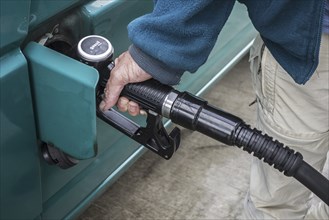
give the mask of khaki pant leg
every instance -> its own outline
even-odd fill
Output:
[[[298,85],[293,80],[274,59],[266,47],[263,53],[260,69],[256,67],[259,53],[256,49],[260,49],[261,40],[255,40],[256,45],[252,48],[255,50],[253,55],[251,54],[254,85],[258,100],[258,128],[288,146],[303,154],[304,160],[318,170],[322,170],[324,166],[329,148],[329,72],[328,61],[329,36],[323,34],[320,55],[320,62],[316,71],[308,82],[304,85]],[[246,217],[254,219],[268,219],[272,218],[281,219],[301,219],[305,218],[324,219],[329,219],[329,208],[323,202],[319,203],[312,202],[311,196],[311,192],[295,179],[284,175],[256,158],[254,158],[252,164],[250,182],[250,189],[245,202]]]

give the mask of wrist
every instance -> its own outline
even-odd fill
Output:
[[[160,61],[150,56],[145,53],[140,49],[134,45],[129,46],[129,52],[131,56],[134,60],[139,66],[141,68],[146,72],[150,74],[153,78],[159,81],[164,84],[171,85],[175,85],[179,83],[180,79],[184,72],[183,70],[176,69],[168,66]]]

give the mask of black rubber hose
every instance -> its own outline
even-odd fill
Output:
[[[248,124],[242,123],[237,127],[235,134],[234,132],[233,144],[247,152],[251,154],[251,153],[260,160],[264,159],[264,162],[268,163],[270,166],[274,165],[274,168],[282,172],[287,176],[293,176],[296,172],[303,160],[303,158],[301,154],[285,146],[278,141],[274,140],[269,136],[256,129],[251,129]]]
[[[295,174],[294,173],[294,178],[295,178],[301,183],[308,188],[329,206],[329,183],[328,179],[327,179],[311,166],[305,162],[303,161],[299,167],[299,168]]]
[[[302,155],[298,152],[296,152],[288,147],[277,141],[273,141],[272,137],[262,133],[256,129],[250,129],[248,125],[243,123],[238,126],[237,132],[236,130],[234,141],[234,145],[241,147],[249,153],[253,153],[253,155],[261,160],[264,159],[264,163],[265,162],[282,172],[287,176],[292,176],[309,189],[329,206],[329,181],[321,174],[311,166],[304,161]]]
[[[121,94],[137,102],[144,108],[155,112],[161,114],[164,102],[169,93],[173,91],[177,94],[177,98],[173,102],[170,112],[169,118],[175,123],[191,130],[195,130],[215,139],[228,145],[235,145],[267,163],[282,172],[287,176],[292,176],[295,178],[309,189],[329,206],[329,180],[304,161],[302,155],[279,142],[273,139],[269,136],[256,129],[252,129],[239,118],[231,114],[211,106],[205,101],[189,93],[176,91],[172,87],[164,85],[152,79],[141,83],[131,84],[126,86]]]
[[[327,179],[304,161],[302,155],[298,152],[296,152],[278,141],[256,129],[251,129],[249,125],[245,124],[242,119],[214,107],[208,105],[207,102],[188,93],[181,93],[172,106],[170,117],[173,122],[189,129],[198,131],[206,135],[222,142],[228,145],[234,145],[253,155],[288,176],[293,176],[315,194],[329,206],[329,180]]]

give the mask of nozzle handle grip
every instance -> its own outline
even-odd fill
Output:
[[[124,96],[138,103],[143,108],[141,109],[151,110],[156,113],[161,114],[162,106],[167,96],[173,89],[171,86],[165,85],[154,79],[151,79],[146,81],[138,83],[133,83],[126,85],[121,93],[121,96]]]

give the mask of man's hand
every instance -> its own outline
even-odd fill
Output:
[[[129,83],[135,83],[144,81],[153,77],[147,73],[142,69],[138,65],[132,58],[128,51],[126,51],[118,57],[115,61],[115,66],[111,72],[111,74],[104,91],[104,98],[99,107],[103,111],[104,111],[112,107],[116,104],[120,111],[128,111],[131,115],[135,116],[139,114],[140,110],[138,104],[134,102],[130,101],[124,97],[118,98],[124,86]]]

